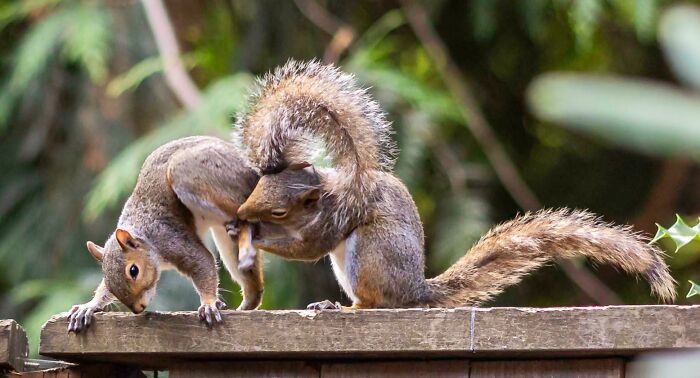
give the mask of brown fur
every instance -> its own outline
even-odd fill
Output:
[[[333,208],[332,221],[340,228],[363,222],[367,216],[366,210],[375,195],[375,172],[390,171],[394,160],[394,146],[390,136],[391,128],[379,106],[367,93],[356,85],[354,77],[344,73],[334,67],[312,62],[306,63],[291,61],[260,80],[252,98],[252,103],[247,113],[239,115],[237,125],[240,139],[247,148],[249,158],[264,173],[279,172],[289,165],[307,159],[308,152],[305,147],[309,136],[318,137],[326,146],[338,171],[337,175],[323,177],[325,191],[338,200]]]
[[[675,297],[673,280],[658,248],[648,245],[628,228],[605,224],[589,213],[582,211],[554,210],[528,214],[493,229],[459,261],[442,275],[427,281],[424,276],[424,241],[423,230],[415,204],[404,184],[390,172],[389,153],[382,149],[387,146],[388,124],[376,105],[352,79],[335,68],[312,63],[292,62],[262,80],[249,113],[239,118],[238,125],[251,160],[265,173],[238,213],[239,217],[258,224],[259,232],[253,244],[259,248],[292,259],[315,260],[330,253],[338,281],[357,307],[459,306],[479,304],[520,280],[522,276],[553,259],[585,255],[599,262],[611,263],[629,272],[641,274],[650,282],[653,291],[665,301]],[[284,168],[303,159],[304,143],[314,137],[321,139],[333,157],[336,168],[324,170]],[[307,194],[313,187],[321,192],[318,200],[308,201]]]
[[[529,213],[495,227],[480,239],[463,258],[441,275],[428,281],[430,303],[439,306],[455,306],[480,303],[500,293],[503,289],[520,281],[522,277],[554,259],[563,259],[582,255],[590,258],[597,263],[611,263],[627,272],[641,274],[649,283],[653,292],[664,301],[672,301],[675,297],[674,279],[670,276],[661,251],[657,247],[645,243],[641,236],[633,232],[630,227],[617,226],[603,222],[593,214],[580,210],[558,209]]]
[[[253,252],[255,261],[249,270],[240,271],[235,246],[225,231],[225,224],[237,221],[236,212],[257,182],[258,175],[233,144],[211,137],[189,137],[170,142],[154,151],[144,162],[135,188],[124,206],[117,225],[117,231],[108,238],[103,248],[88,242],[90,253],[101,260],[104,279],[103,287],[135,312],[143,311],[154,292],[162,269],[173,267],[192,280],[203,304],[216,311],[218,306],[218,278],[215,258],[203,244],[202,238],[211,225],[218,246],[226,243],[231,251],[220,251],[221,257],[232,276],[243,288],[245,309],[254,309],[260,304],[262,291],[262,263],[259,255]],[[140,273],[136,281],[131,278],[129,272],[131,265],[136,265]],[[95,308],[105,303],[93,300],[89,304]],[[247,241],[241,241],[241,249],[249,248]],[[125,242],[133,237],[133,245]],[[97,294],[105,297],[102,289]]]

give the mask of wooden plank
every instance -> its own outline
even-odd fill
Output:
[[[467,350],[470,312],[463,310],[415,310],[328,311],[226,311],[222,313],[224,322],[209,330],[199,319],[194,312],[180,313],[149,313],[139,316],[123,313],[111,313],[99,314],[88,331],[77,335],[66,333],[67,323],[65,317],[54,317],[44,325],[41,338],[40,354],[70,361],[90,360],[99,361],[150,362],[156,357],[197,359],[246,358],[309,358],[353,356],[375,357],[390,354],[421,356],[428,352],[448,353]]]
[[[300,361],[246,361],[242,362],[213,362],[201,363],[193,362],[181,364],[169,369],[169,378],[251,378],[259,377],[264,378],[268,377],[291,378],[318,378],[320,373],[318,364],[311,364]]]
[[[641,351],[664,349],[680,350],[700,347],[700,306],[615,306],[607,307],[527,309],[519,308],[361,310],[315,312],[311,311],[224,311],[224,322],[209,330],[200,322],[194,312],[132,314],[120,313],[99,314],[88,332],[77,335],[66,333],[67,323],[65,316],[55,317],[48,321],[42,330],[40,351],[43,355],[71,361],[106,361],[168,364],[179,359],[283,359],[432,358],[557,357],[580,356],[593,357],[634,355]]]
[[[369,376],[382,376],[401,377],[424,378],[448,378],[469,377],[469,360],[436,360],[432,361],[404,361],[382,362],[335,363],[326,363],[321,366],[321,378],[363,378]]]
[[[26,372],[11,372],[7,377],[37,378],[79,378],[83,377],[87,378],[91,377],[112,378],[144,378],[147,376],[143,372],[137,369],[130,367],[115,365],[95,364],[89,365],[74,366],[41,370]]]
[[[26,335],[22,327],[13,320],[0,320],[0,371],[13,369],[21,371],[23,368],[23,358],[26,358],[28,354],[28,343]]]
[[[695,321],[700,317],[700,306],[608,306],[602,307],[568,308],[488,308],[480,309],[475,313],[474,324],[476,335],[473,347],[475,351],[497,353],[501,351],[509,356],[527,355],[552,356],[627,355],[634,355],[641,351],[664,349],[684,349],[700,347],[700,322]]]
[[[560,378],[624,378],[625,361],[621,359],[580,359],[578,360],[546,360],[524,361],[481,361],[472,363],[470,378],[510,378],[514,377],[525,378],[555,377]]]

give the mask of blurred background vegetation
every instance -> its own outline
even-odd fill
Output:
[[[426,227],[427,275],[434,276],[460,257],[487,228],[524,210],[560,206],[588,208],[612,221],[632,224],[638,230],[653,234],[656,222],[670,226],[676,212],[689,217],[700,215],[700,177],[693,159],[697,155],[700,102],[682,86],[698,87],[698,72],[700,34],[675,28],[694,8],[677,8],[680,20],[658,23],[673,1],[655,0],[445,0],[412,3],[391,1],[260,0],[166,1],[166,8],[182,53],[179,58],[201,92],[197,105],[184,106],[163,77],[164,68],[141,1],[22,0],[0,4],[0,305],[0,318],[17,318],[28,330],[34,344],[41,324],[54,314],[88,300],[102,273],[84,248],[86,239],[101,243],[113,229],[122,204],[134,184],[141,162],[154,147],[180,136],[205,134],[229,138],[233,115],[245,106],[246,92],[255,77],[292,58],[332,61],[358,76],[391,115],[401,151],[396,170],[413,194]],[[544,269],[497,298],[491,305],[581,305],[601,303],[655,303],[645,284],[605,266],[591,273],[589,262],[581,262]],[[326,261],[306,265],[266,256],[265,309],[298,308],[322,299],[345,300]],[[171,273],[165,274],[151,310],[193,310],[199,302],[189,282]],[[697,246],[690,245],[668,260],[685,293],[688,279],[700,279]],[[236,285],[222,272],[226,301],[235,306],[240,299]],[[540,75],[552,71],[577,72],[573,74]]]

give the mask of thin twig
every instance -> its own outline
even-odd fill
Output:
[[[524,210],[531,211],[541,208],[541,204],[535,195],[522,178],[481,111],[475,98],[463,80],[461,72],[450,56],[447,48],[435,31],[429,21],[425,9],[415,1],[402,0],[404,12],[414,32],[433,60],[445,84],[452,95],[458,102],[463,116],[469,129],[481,147],[491,164],[497,176],[505,188],[512,197]],[[588,270],[569,261],[564,261],[559,264],[572,281],[578,286],[591,298],[600,304],[618,304],[623,302],[618,296]]]
[[[665,216],[672,214],[675,204],[680,196],[682,188],[687,181],[693,165],[690,160],[683,158],[673,158],[665,161],[654,185],[648,195],[647,199],[640,212],[633,218],[631,222],[636,228],[649,232],[655,232],[655,223],[662,221]]]
[[[324,54],[324,62],[329,63],[337,63],[343,52],[347,50],[354,40],[356,35],[354,28],[332,14],[322,6],[313,0],[294,0],[297,7],[306,18],[319,28],[332,36],[331,40],[326,47]]]
[[[166,81],[175,95],[185,108],[191,109],[197,107],[201,101],[201,93],[185,69],[180,56],[180,52],[175,35],[173,27],[162,0],[142,0],[146,15],[154,37],[160,55],[163,60]]]

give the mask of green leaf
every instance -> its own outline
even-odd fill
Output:
[[[656,242],[664,238],[669,237],[670,237],[668,230],[663,227],[657,223],[656,225],[657,227],[657,231],[655,235],[649,242],[649,244],[651,244]]]
[[[573,129],[599,136],[615,143],[638,149],[644,151],[667,155],[686,154],[697,157],[700,150],[700,95],[683,92],[666,84],[645,80],[622,79],[608,76],[561,73],[543,74],[531,84],[527,96],[531,108],[538,117],[544,120],[560,123]]]
[[[475,38],[479,41],[484,42],[492,38],[496,30],[497,24],[497,9],[498,3],[491,0],[475,0],[470,2],[471,6],[471,23],[473,26]]]
[[[156,73],[163,71],[163,64],[160,56],[151,56],[137,63],[124,73],[113,78],[107,85],[106,90],[107,94],[113,97],[117,97],[124,93],[137,87],[147,78]],[[196,65],[198,61],[193,54],[185,54],[181,57],[185,68],[192,68]]]
[[[698,237],[697,231],[686,224],[681,217],[677,215],[677,220],[675,224],[671,227],[668,230],[669,237],[675,242],[676,246],[676,252],[682,247],[688,244],[694,239]]]
[[[672,8],[664,13],[661,20],[659,28],[659,38],[665,54],[673,70],[680,80],[699,89],[700,89],[700,8],[694,6],[684,5],[680,5]]]
[[[387,12],[378,20],[368,28],[366,32],[359,37],[356,44],[358,51],[354,54],[352,59],[363,59],[359,57],[364,55],[374,48],[390,33],[406,23],[406,20],[401,10],[396,9]]]
[[[153,56],[145,59],[134,65],[126,72],[117,76],[108,83],[106,89],[107,94],[113,97],[117,97],[129,90],[136,88],[140,83],[153,74],[163,70],[163,63],[159,56]]]
[[[21,1],[9,1],[1,5],[0,6],[0,31],[8,24],[22,20],[30,14],[39,10],[50,7],[60,2],[60,0],[23,0]]]
[[[66,27],[64,44],[62,52],[69,60],[80,64],[87,72],[92,81],[101,83],[107,74],[107,62],[111,40],[111,16],[103,9],[94,5],[84,5],[71,8],[70,18],[71,22]]]
[[[407,102],[421,111],[426,113],[432,118],[449,120],[460,124],[464,124],[464,120],[460,112],[459,108],[453,100],[445,91],[432,88],[418,80],[402,72],[398,68],[388,67],[382,67],[372,64],[357,64],[357,62],[351,62],[349,68],[361,78],[365,82],[381,90],[387,90],[400,97]]]
[[[697,284],[690,280],[688,281],[691,285],[691,289],[690,287],[688,294],[687,292],[686,298],[688,298],[696,295],[700,295],[700,285]]]
[[[15,54],[12,68],[9,79],[0,92],[0,131],[4,128],[10,116],[16,100],[22,95],[29,85],[45,68],[60,42],[62,33],[70,18],[70,13],[64,10],[53,13],[32,26],[22,39]]]
[[[601,0],[578,0],[573,3],[569,12],[569,18],[575,37],[577,46],[584,51],[588,51],[592,47],[594,39],[598,26],[602,12]]]
[[[635,4],[634,25],[637,36],[642,41],[652,41],[656,27],[656,22],[659,6],[659,0],[635,0]]]
[[[680,248],[688,244],[695,239],[700,240],[700,222],[693,227],[688,226],[679,215],[676,215],[677,219],[673,226],[667,229],[657,224],[657,232],[653,239],[649,242],[652,243],[664,238],[670,238],[675,243],[676,247],[675,252],[678,252]]]

